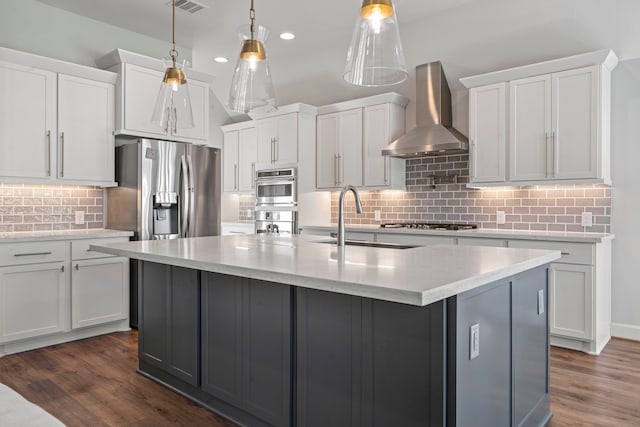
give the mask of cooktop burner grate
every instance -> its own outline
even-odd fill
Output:
[[[417,222],[415,223],[386,223],[380,224],[380,228],[409,228],[413,229],[436,230],[463,230],[476,229],[478,224],[470,224],[448,223],[427,223]]]

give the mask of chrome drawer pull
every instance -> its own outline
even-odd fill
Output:
[[[570,255],[570,252],[561,252],[561,255],[566,255],[566,256]]]
[[[33,253],[22,253],[14,254],[14,257],[33,256],[51,255],[53,253],[51,252],[37,252]]]

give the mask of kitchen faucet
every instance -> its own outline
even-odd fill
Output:
[[[361,214],[363,210],[359,195],[355,187],[351,185],[346,185],[342,190],[339,199],[338,224],[337,244],[340,248],[345,245],[344,213],[344,199],[345,195],[348,191],[352,191],[355,197],[356,209],[357,213]]]

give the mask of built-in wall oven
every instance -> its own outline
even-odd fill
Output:
[[[298,228],[296,168],[283,168],[257,171],[256,176],[256,186],[255,229],[257,234],[269,233],[285,235],[290,234],[297,234]]]
[[[256,172],[256,206],[297,206],[296,168],[280,169],[264,170]]]

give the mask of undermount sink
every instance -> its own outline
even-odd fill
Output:
[[[400,249],[407,249],[419,247],[418,245],[410,245],[390,243],[375,242],[359,240],[345,240],[345,245],[350,246],[360,246],[377,248]],[[319,241],[315,243],[320,243],[331,244],[336,245],[338,241],[334,240],[330,240],[326,241]]]

